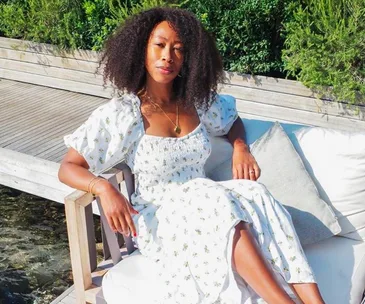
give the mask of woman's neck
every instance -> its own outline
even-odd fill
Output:
[[[150,81],[147,81],[146,85],[145,94],[146,94],[156,103],[162,105],[167,105],[173,102],[174,100],[173,88],[172,83],[166,84],[164,84],[158,83],[151,79]]]

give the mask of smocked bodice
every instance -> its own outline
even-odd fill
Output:
[[[135,192],[134,196],[142,196],[144,200],[151,200],[157,197],[173,185],[184,183],[192,179],[200,177],[205,177],[204,165],[211,151],[211,147],[208,134],[203,124],[201,122],[192,132],[179,138],[154,136],[146,134],[142,135],[139,141],[134,143],[126,155],[126,162],[134,174],[135,178]]]

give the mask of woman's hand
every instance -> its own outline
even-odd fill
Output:
[[[118,232],[129,237],[130,231],[135,238],[137,235],[135,226],[131,215],[139,213],[135,210],[124,196],[116,189],[106,181],[96,190],[96,195],[99,196],[103,210],[109,225],[114,232]]]
[[[256,181],[260,176],[261,171],[255,159],[248,149],[247,145],[240,145],[234,146],[232,160],[232,167],[233,179],[247,179],[251,180]]]

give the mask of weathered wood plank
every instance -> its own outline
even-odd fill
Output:
[[[45,159],[52,159],[61,155],[63,155],[67,152],[67,148],[63,142],[63,138],[59,141],[60,140],[54,141],[55,145],[50,148],[41,149],[39,152],[32,152],[34,153],[33,155],[40,158]]]
[[[365,121],[323,114],[280,107],[268,104],[258,103],[245,100],[237,100],[237,108],[240,114],[245,113],[255,115],[260,112],[260,116],[270,120],[280,119],[302,124],[313,125],[342,130],[356,131],[365,130]]]
[[[21,92],[16,92],[12,97],[11,102],[1,105],[6,109],[2,109],[2,115],[3,115],[0,119],[0,123],[6,121],[9,127],[12,127],[12,124],[16,124],[18,122],[14,118],[18,120],[26,119],[30,116],[36,116],[38,111],[43,111],[46,109],[51,109],[55,107],[55,106],[51,101],[58,96],[64,95],[62,91],[43,91],[45,95],[38,97],[34,98],[28,97],[35,93],[30,90],[28,90],[23,93]],[[5,129],[2,130],[5,131]]]
[[[220,92],[232,95],[239,99],[242,99],[264,104],[279,106],[286,108],[308,111],[316,113],[325,113],[329,115],[340,116],[361,120],[365,119],[365,106],[360,106],[356,109],[355,107],[349,108],[351,107],[346,108],[342,105],[336,102],[326,102],[318,99],[288,94],[285,93],[261,90],[254,88],[242,87],[229,85],[225,85],[220,87],[221,88]]]
[[[58,202],[63,202],[64,196],[73,191],[73,189],[63,184],[58,180],[57,173],[59,168],[59,164],[37,158],[14,151],[6,149],[0,148],[0,184],[2,184],[17,189]]]
[[[47,55],[39,53],[33,53],[22,51],[9,49],[5,49],[0,47],[0,58],[6,59],[43,65],[44,66],[56,67],[73,70],[86,72],[95,74],[98,71],[99,63],[91,61],[79,60],[71,58],[59,57],[51,55]],[[101,74],[102,66],[101,69],[97,74]]]
[[[6,79],[0,79],[0,88],[1,90],[6,89],[9,87],[14,87],[16,86],[16,82],[13,82]],[[20,89],[20,86],[19,87]]]
[[[56,304],[69,303],[76,304],[75,297],[73,296],[74,292],[74,287],[73,285],[67,289],[60,295],[49,304]],[[72,301],[73,299],[73,302],[69,302]]]
[[[31,63],[11,60],[0,58],[0,68],[8,70],[20,71],[25,72],[30,74],[30,78],[34,75],[40,75],[58,79],[68,79],[66,80],[91,84],[99,86],[103,86],[103,79],[102,75],[82,71],[72,70],[60,67],[56,67],[44,65],[42,65],[35,63]]]
[[[278,92],[296,95],[310,97],[315,97],[315,93],[310,89],[306,87],[301,83],[296,81],[284,79],[270,77],[260,76],[255,76],[247,74],[240,74],[232,72],[225,72],[225,78],[223,83],[234,85],[260,89],[263,90]]]
[[[11,117],[15,115],[19,119],[25,119],[28,114],[36,116],[36,113],[40,111],[47,112],[45,111],[57,112],[59,108],[65,107],[68,112],[72,114],[75,108],[79,105],[89,107],[93,107],[101,104],[99,100],[106,100],[103,98],[96,98],[91,96],[78,94],[59,90],[51,90],[49,89],[42,91],[44,87],[40,87],[39,91],[41,95],[34,98],[30,97],[33,93],[29,90],[21,92],[15,92],[12,99],[7,103],[2,103],[0,107],[4,116],[0,118],[0,122],[6,120],[12,123]],[[79,103],[78,100],[84,101]]]
[[[29,109],[25,110],[26,114],[21,110],[13,112],[18,113],[22,113],[17,120],[10,121],[10,114],[8,119],[0,120],[0,124],[5,123],[7,124],[3,127],[0,141],[0,145],[6,142],[6,136],[11,136],[11,139],[14,140],[21,135],[27,133],[31,132],[44,125],[47,126],[56,126],[56,121],[66,119],[65,121],[71,121],[79,117],[84,117],[85,113],[91,113],[92,110],[102,103],[99,100],[104,101],[104,99],[99,99],[97,102],[92,102],[90,97],[86,96],[76,96],[69,100],[65,98],[65,99],[57,101],[54,104],[49,101],[45,105],[39,104],[33,112],[29,111]],[[26,102],[27,101],[19,101],[19,107]],[[14,138],[14,131],[18,132]],[[67,124],[62,124],[62,126],[67,126]],[[69,111],[72,107],[72,112]],[[62,97],[62,94],[58,97]]]
[[[38,43],[24,40],[0,37],[0,43],[1,47],[14,50],[19,50],[34,53],[38,53],[55,56],[67,58],[97,62],[99,57],[98,53],[94,51],[84,50],[76,50],[71,52],[63,50],[56,46],[44,43]]]
[[[74,121],[79,122],[82,120],[86,120],[87,116],[91,113],[94,108],[87,107],[83,107],[82,102],[76,107],[71,115],[69,111],[70,105],[62,105],[62,107],[58,106],[50,111],[48,112],[39,112],[33,116],[18,121],[18,130],[13,128],[5,130],[5,127],[0,140],[0,145],[6,145],[10,142],[14,142],[18,139],[22,139],[22,144],[34,139],[31,138],[32,134],[38,137],[45,135],[41,132],[51,132],[53,133],[61,128],[66,129],[73,127],[75,127],[65,123],[67,121],[71,122]],[[23,135],[27,135],[25,140]],[[53,129],[50,129],[51,125]]]
[[[53,88],[60,89],[86,94],[108,98],[112,97],[114,93],[113,89],[109,87],[105,88],[105,89],[101,86],[62,79],[51,78],[46,76],[32,74],[32,78],[28,73],[3,69],[0,69],[0,78],[4,78],[12,80],[31,83],[33,84],[47,86]]]
[[[1,108],[3,111],[13,106],[15,98],[19,96],[23,96],[23,98],[29,98],[30,101],[38,97],[39,99],[42,95],[42,92],[47,90],[49,88],[40,86],[33,85],[33,87],[31,88],[18,86],[20,87],[10,87],[1,89],[0,99],[1,103]],[[33,96],[34,95],[37,97],[33,98],[29,96]]]

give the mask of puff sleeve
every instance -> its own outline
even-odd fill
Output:
[[[220,136],[225,135],[228,133],[234,122],[238,118],[238,114],[236,108],[236,101],[234,97],[229,95],[219,95],[217,94],[213,102],[208,110],[203,114],[201,118],[202,122],[205,126],[208,132],[212,136]]]
[[[68,148],[72,147],[85,158],[91,171],[97,174],[109,168],[123,160],[129,148],[139,135],[141,126],[138,122],[137,114],[133,109],[133,105],[131,101],[123,99],[123,98],[114,98],[110,101],[94,110],[90,117],[73,133],[65,136],[64,141]]]

